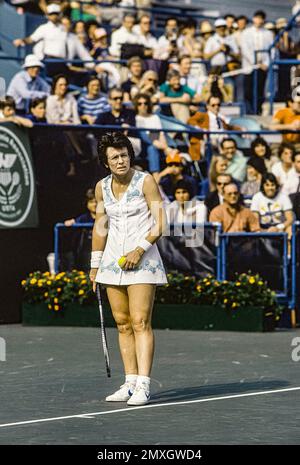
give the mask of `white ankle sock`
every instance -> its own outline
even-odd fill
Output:
[[[150,388],[150,377],[138,375],[137,380],[136,386],[141,385],[142,385],[146,387],[149,392]]]
[[[125,380],[125,382],[130,382],[128,383],[133,384],[135,385],[137,381],[138,375],[134,374],[128,374],[130,375],[126,375]]]

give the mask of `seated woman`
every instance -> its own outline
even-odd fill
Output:
[[[276,156],[272,156],[271,149],[269,145],[263,137],[259,136],[252,141],[251,146],[250,153],[250,157],[256,157],[262,159],[265,165],[267,171],[270,171],[273,164],[277,162],[278,162],[278,158]]]
[[[291,202],[288,196],[280,192],[280,186],[274,174],[270,173],[265,173],[262,178],[260,192],[254,195],[251,204],[251,209],[259,220],[261,228],[269,232],[286,232],[291,236],[291,228],[294,218],[292,206]]]
[[[47,122],[46,117],[46,98],[36,98],[30,101],[29,114],[25,116],[32,121],[34,123],[45,123]]]
[[[210,69],[207,80],[203,85],[201,95],[203,101],[207,101],[211,94],[212,95],[217,96],[221,98],[222,102],[227,103],[233,102],[234,98],[234,90],[232,85],[224,82],[224,78],[221,75],[221,66],[215,66]]]
[[[251,196],[251,197],[261,190],[260,188],[262,176],[266,171],[265,165],[263,160],[257,157],[251,157],[247,162],[247,176],[246,181],[242,184],[241,189],[241,193],[245,196]]]
[[[169,224],[182,223],[190,223],[194,222],[199,223],[204,223],[207,218],[207,210],[204,202],[198,200],[193,197],[193,192],[190,183],[182,179],[177,182],[174,189],[174,194],[175,200],[166,206],[166,212]]]
[[[217,190],[217,177],[218,175],[226,173],[228,166],[228,161],[226,157],[222,155],[214,155],[212,159],[210,164],[209,173],[209,177],[210,191],[212,192]]]
[[[159,101],[159,97],[160,93],[158,83],[158,76],[157,72],[151,70],[145,71],[138,86],[133,89],[131,93],[134,98],[138,92],[139,93],[148,94],[150,97],[153,105],[158,103]]]
[[[142,152],[146,153],[147,161],[148,159],[149,170],[155,178],[160,170],[161,158],[165,158],[168,152],[168,148],[167,141],[163,132],[140,131],[140,136],[142,140]],[[150,96],[148,94],[138,93],[134,100],[134,106],[136,113],[136,127],[151,129],[163,129],[158,115],[152,113],[152,104]]]

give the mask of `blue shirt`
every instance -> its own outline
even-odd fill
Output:
[[[42,98],[48,96],[50,92],[50,87],[45,80],[38,76],[34,79],[32,79],[26,70],[22,70],[15,75],[12,79],[10,83],[7,91],[7,95],[11,96],[15,101],[17,110],[26,110],[29,105],[29,100],[36,98]]]
[[[96,98],[92,99],[87,97],[87,94],[82,94],[79,98],[77,103],[78,107],[78,111],[80,116],[87,115],[97,118],[100,113],[104,113],[105,112],[110,111],[111,108],[109,104],[106,96],[102,95]]]

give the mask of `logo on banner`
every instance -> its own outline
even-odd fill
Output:
[[[21,225],[25,221],[31,210],[34,197],[34,177],[29,154],[21,141],[11,130],[4,126],[0,126],[0,225],[7,227],[16,227]]]

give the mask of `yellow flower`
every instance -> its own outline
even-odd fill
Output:
[[[48,308],[51,309],[52,309],[52,305],[48,304]]]
[[[226,280],[224,280],[223,283],[226,284],[229,282]]]
[[[23,287],[26,283],[26,280],[22,280],[21,284],[22,284]]]
[[[255,278],[254,277],[250,277],[249,279],[249,283],[252,284],[256,283],[255,282]]]
[[[232,303],[232,308],[233,308],[237,307],[237,303],[235,302]]]
[[[85,274],[82,270],[81,272],[80,270],[79,275],[84,275]],[[75,271],[76,271],[76,270],[75,269]]]
[[[61,288],[57,288],[57,292],[61,292],[62,289]]]
[[[50,274],[50,272],[48,271],[46,272],[45,273],[44,271],[43,276],[49,276]]]
[[[206,277],[203,281],[204,283],[208,281],[208,279]]]
[[[48,295],[48,292],[45,292],[44,295],[44,297],[48,297],[49,293]]]
[[[84,293],[84,290],[79,290],[78,294],[81,295],[85,294]]]
[[[81,284],[86,284],[87,282],[85,279],[81,281]]]
[[[58,299],[56,298],[54,298],[54,303],[58,303]]]
[[[200,292],[202,289],[200,285],[198,285],[197,288],[198,291]]]
[[[47,285],[51,285],[51,281],[48,280],[46,283]]]
[[[206,281],[206,286],[209,286],[211,284],[209,280],[207,283]]]
[[[258,285],[262,286],[264,284],[263,281],[259,281],[258,284]]]
[[[38,282],[38,287],[42,287],[43,286],[43,282],[44,281],[40,280]]]
[[[60,309],[59,305],[55,305],[54,308],[55,311],[58,311]]]
[[[224,299],[223,303],[226,304],[228,301],[228,299]]]
[[[30,280],[30,284],[34,284],[33,285],[38,281],[34,278]]]
[[[235,284],[237,287],[241,285],[241,283],[240,282],[236,282],[236,284]]]

